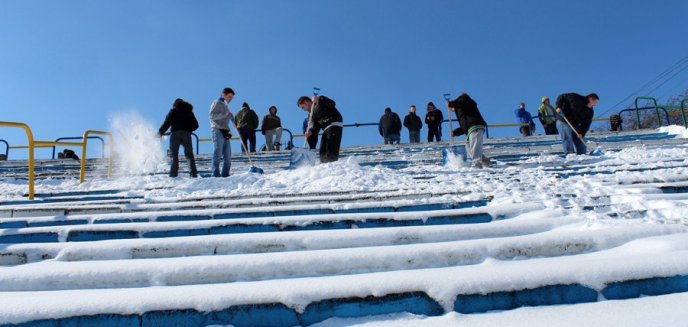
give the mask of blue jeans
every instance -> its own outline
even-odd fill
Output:
[[[213,168],[212,173],[213,177],[228,177],[230,172],[231,164],[231,151],[230,140],[225,139],[219,129],[212,129],[212,139],[214,147],[214,151],[212,161],[212,166]],[[221,159],[223,163],[221,174],[219,168]]]
[[[414,130],[409,130],[409,142],[412,143],[420,143],[420,130],[412,131]]]
[[[569,126],[566,122],[563,122],[558,120],[556,124],[557,124],[557,128],[562,141],[564,153],[566,155],[571,153],[582,154],[587,154],[587,149],[585,145],[579,138],[576,134]]]

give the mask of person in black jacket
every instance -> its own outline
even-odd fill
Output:
[[[261,129],[262,134],[265,136],[266,144],[266,150],[271,151],[275,150],[279,151],[281,146],[282,128],[281,121],[277,114],[277,110],[276,106],[271,106],[269,109],[269,113],[263,119]]]
[[[443,119],[443,115],[441,111],[437,109],[433,102],[429,102],[427,106],[427,113],[425,117],[425,122],[428,127],[428,142],[433,142],[433,137],[437,142],[441,142],[441,126]]]
[[[161,137],[171,126],[171,132],[169,146],[172,161],[169,174],[170,177],[178,177],[179,160],[178,158],[180,145],[184,147],[184,154],[189,164],[191,177],[197,177],[197,170],[194,157],[191,137],[191,133],[198,129],[199,125],[197,120],[193,112],[193,106],[189,103],[181,99],[176,99],[171,110],[170,110],[158,132]]]
[[[409,110],[409,114],[405,116],[403,124],[409,131],[409,143],[420,143],[420,131],[423,125],[421,119],[416,114],[416,109],[415,105],[411,105]]]
[[[249,151],[252,153],[256,151],[256,139],[255,132],[259,125],[259,119],[255,111],[251,109],[248,103],[244,102],[240,111],[236,115],[236,127],[240,135],[242,142],[242,152]]]
[[[313,135],[317,136],[322,128],[322,134],[320,148],[320,159],[321,163],[326,163],[338,161],[343,129],[343,119],[339,111],[337,110],[335,101],[324,96],[314,97],[311,99],[306,96],[301,96],[297,102],[298,107],[305,111],[310,113],[308,129],[305,133],[307,139]]]
[[[467,94],[464,93],[452,101],[447,102],[448,108],[456,114],[460,126],[452,132],[452,136],[466,135],[467,139],[466,150],[468,155],[472,161],[473,167],[478,168],[490,167],[490,160],[483,155],[483,137],[485,129],[487,125],[480,112],[475,101]]]
[[[559,96],[556,101],[557,121],[557,128],[563,144],[564,154],[574,153],[581,154],[585,154],[587,150],[583,140],[591,125],[594,113],[593,107],[599,102],[598,94],[592,93],[585,97],[579,94],[573,93],[567,93]]]
[[[380,119],[378,126],[380,135],[384,138],[384,144],[400,144],[400,132],[402,128],[401,121],[398,115],[395,113],[388,107],[383,115]]]

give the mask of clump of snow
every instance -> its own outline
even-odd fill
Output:
[[[658,131],[660,132],[667,133],[672,135],[676,135],[679,138],[688,138],[688,128],[687,130],[684,126],[676,125],[671,125],[667,126],[659,127]]]
[[[470,164],[464,157],[460,155],[456,155],[450,151],[447,154],[445,167],[451,169],[456,169],[468,167],[470,166]]]
[[[120,165],[121,172],[127,174],[144,174],[164,170],[165,156],[163,152],[160,139],[154,126],[143,118],[138,112],[132,110],[116,114],[109,119],[109,129],[113,135],[114,153]]]

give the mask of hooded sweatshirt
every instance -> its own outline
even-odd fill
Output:
[[[275,113],[270,112],[268,115],[264,116],[262,123],[261,130],[263,134],[267,131],[275,129],[281,127],[281,121],[279,117],[277,115],[277,110],[275,107]]]

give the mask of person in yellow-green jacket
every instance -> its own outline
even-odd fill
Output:
[[[546,97],[542,97],[542,104],[538,110],[538,117],[544,128],[546,135],[557,135],[558,131],[556,125],[556,111],[550,104],[550,98]]]

